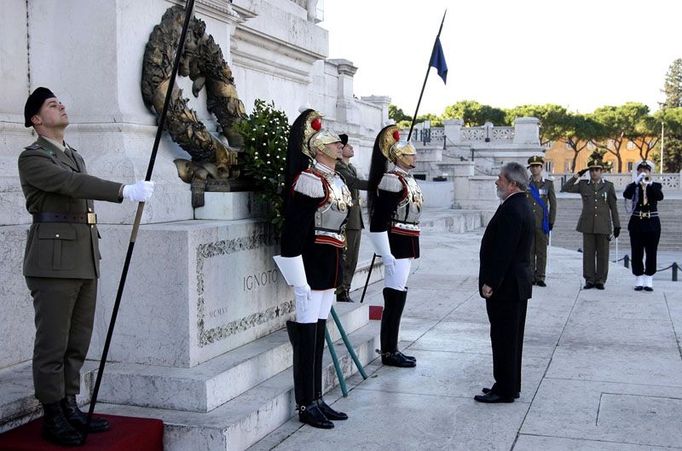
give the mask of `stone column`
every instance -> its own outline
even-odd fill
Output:
[[[463,120],[459,119],[454,119],[450,120],[444,120],[444,133],[446,137],[446,147],[450,145],[455,145],[460,144],[461,140],[461,129],[463,125]]]
[[[382,109],[382,127],[388,125],[389,121],[388,112],[388,107],[391,101],[391,98],[387,96],[379,96],[374,95],[370,96],[365,96],[361,97],[361,100],[371,103],[378,106]]]
[[[462,208],[462,204],[467,204],[470,198],[469,181],[469,177],[474,176],[474,169],[475,165],[474,162],[468,161],[462,161],[453,163],[454,168],[453,173],[454,195],[453,203],[455,208]]]
[[[353,93],[353,77],[358,68],[353,65],[351,61],[343,59],[331,59],[326,61],[336,66],[338,74],[337,89],[336,114],[336,121],[342,123],[351,124],[355,125],[360,123],[360,117],[359,112],[354,102]]]
[[[540,146],[539,131],[539,126],[540,122],[539,119],[532,117],[520,117],[515,120],[514,124],[515,130],[513,144],[519,144]]]

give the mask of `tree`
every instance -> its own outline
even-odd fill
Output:
[[[682,107],[682,59],[678,58],[670,65],[664,82],[664,87],[662,91],[665,95],[665,100],[661,105],[662,109]]]
[[[426,113],[428,114],[419,115],[416,120],[415,123],[421,123],[428,120],[431,121],[431,127],[443,127],[443,119],[440,117],[436,115],[431,113]]]
[[[652,116],[647,114],[636,123],[634,133],[632,136],[627,136],[634,145],[638,148],[640,157],[643,161],[649,159],[650,153],[658,143],[660,139],[661,121],[656,116]],[[660,115],[663,110],[662,110],[657,113]]]
[[[615,156],[618,166],[617,171],[622,173],[623,163],[621,152],[622,144],[631,137],[637,136],[637,124],[641,122],[648,114],[649,110],[647,106],[643,104],[635,102],[629,102],[619,106],[606,106],[598,108],[592,113],[591,117],[599,126],[592,140],[593,144],[599,148]]]
[[[465,100],[456,103],[446,107],[441,119],[443,120],[452,119],[459,119],[463,120],[465,126],[479,126],[489,121],[496,125],[507,125],[505,112],[498,108],[492,107],[488,105],[483,105],[475,101]]]
[[[521,105],[506,111],[506,120],[509,124],[513,124],[515,119],[519,117],[537,117],[540,121],[540,142],[543,147],[554,141],[558,140],[564,136],[571,118],[565,107],[553,104],[546,104],[544,105]]]
[[[664,163],[663,168],[664,172],[672,172],[676,173],[682,170],[682,108],[669,108],[658,112],[660,113],[656,116],[665,124],[665,130],[663,154]]]
[[[599,132],[599,126],[592,118],[586,115],[568,113],[567,115],[563,137],[560,140],[564,142],[571,148],[574,153],[572,164],[573,171],[575,170],[578,156],[588,145],[591,141],[597,137]]]
[[[398,123],[402,121],[411,121],[412,117],[405,114],[402,109],[393,104],[389,104],[388,111],[388,117]]]

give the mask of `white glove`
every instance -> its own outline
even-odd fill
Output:
[[[385,273],[386,276],[392,276],[394,272],[395,268],[395,264],[396,260],[393,255],[389,253],[389,254],[382,256],[382,260],[384,265]]]
[[[125,199],[135,202],[147,202],[152,196],[154,189],[154,182],[150,181],[139,181],[133,184],[124,186],[122,194]]]
[[[381,256],[385,269],[387,275],[392,275],[395,267],[395,259],[390,250],[390,245],[387,232],[370,232],[369,237],[377,255]]]
[[[308,308],[309,302],[311,299],[311,288],[307,283],[304,285],[294,287],[295,299],[297,306],[301,307],[301,313],[305,312]]]
[[[640,173],[636,178],[636,183],[641,183],[645,175],[644,173]]]

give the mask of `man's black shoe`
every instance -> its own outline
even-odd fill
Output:
[[[635,288],[634,286],[634,291],[641,291],[645,288],[642,286],[636,286]]]
[[[482,393],[487,394],[491,392],[491,388],[488,388],[486,387],[481,389]],[[520,392],[516,392],[514,396],[514,399],[519,399],[520,397]]]
[[[595,284],[594,284],[590,282],[586,282],[584,286],[583,285],[583,289],[591,289],[595,287]]]
[[[605,287],[603,283],[596,283],[595,286],[596,289],[603,290],[605,289]]]
[[[546,287],[546,283],[542,280],[540,280],[536,282],[536,285],[540,287]]]
[[[346,413],[334,410],[333,408],[326,404],[326,403],[321,397],[315,401],[314,401],[317,405],[322,413],[330,420],[347,420],[348,416]]]
[[[68,395],[60,402],[65,417],[71,425],[79,431],[84,432],[87,424],[87,415],[78,408],[75,395]],[[89,425],[88,432],[103,432],[110,429],[110,425],[108,421],[102,418],[93,416]]]
[[[44,411],[42,434],[47,441],[63,446],[80,446],[83,441],[83,437],[80,432],[73,427],[67,420],[62,409],[60,401],[43,405]]]
[[[387,366],[391,366],[405,368],[416,367],[416,361],[407,359],[402,353],[396,352],[386,352],[381,354],[381,360],[383,365]]]
[[[651,292],[652,292],[655,290],[651,287],[643,287],[644,291]]]
[[[514,403],[514,397],[503,397],[491,391],[484,395],[478,395],[474,396],[474,400],[478,402],[487,403]]]
[[[354,303],[355,301],[351,298],[350,297],[347,291],[340,292],[342,293],[337,294],[337,302],[343,302]]]
[[[324,429],[330,429],[334,428],[334,424],[330,421],[318,407],[317,403],[314,402],[308,406],[299,406],[299,421],[314,427]]]
[[[403,358],[407,360],[412,361],[416,363],[416,358],[413,356],[406,355],[404,354],[400,351],[396,351],[396,353],[400,355]]]

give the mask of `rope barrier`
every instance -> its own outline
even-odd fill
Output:
[[[672,281],[678,282],[678,272],[680,269],[680,265],[676,262],[674,262],[668,266],[656,270],[656,272],[661,272],[666,271],[670,268],[672,271]],[[616,263],[620,261],[624,261],[624,267],[629,269],[630,261],[630,257],[626,254],[621,258],[617,260],[613,260],[612,263]]]

